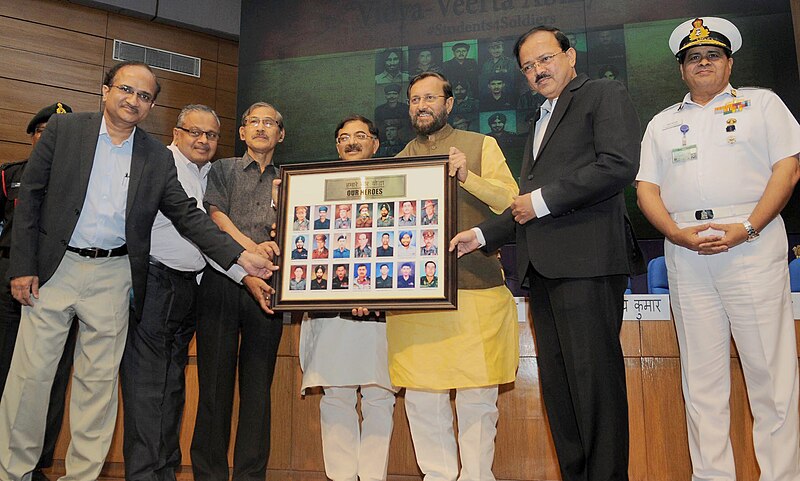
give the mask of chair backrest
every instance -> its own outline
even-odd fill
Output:
[[[800,292],[800,258],[796,258],[789,263],[790,283],[792,292]]]
[[[664,255],[650,260],[648,264],[647,273],[648,289],[648,293],[653,294],[669,294],[669,289],[666,265]]]
[[[624,293],[624,294],[629,295],[627,294],[632,294],[632,278],[628,276],[627,287]]]

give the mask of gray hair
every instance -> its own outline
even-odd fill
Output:
[[[248,107],[242,115],[241,120],[241,125],[245,124],[247,119],[254,109],[261,108],[261,107],[273,109],[276,113],[276,119],[278,126],[280,130],[284,130],[283,118],[280,112],[272,105],[266,102],[260,101],[255,103]]]
[[[194,112],[203,112],[211,114],[215,119],[219,127],[221,123],[218,116],[214,110],[207,106],[202,104],[191,104],[184,106],[177,118],[176,127],[183,127],[185,118],[189,113]]]

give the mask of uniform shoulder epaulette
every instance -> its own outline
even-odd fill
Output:
[[[25,158],[24,160],[20,160],[8,162],[4,163],[0,165],[0,171],[6,170],[8,168],[22,164],[28,161]]]
[[[744,87],[739,87],[735,89],[738,90],[763,90],[772,91],[772,89],[771,88],[755,86],[746,86]]]
[[[662,110],[659,114],[662,113],[666,112],[677,107],[682,104],[682,100],[681,102],[678,102]]]

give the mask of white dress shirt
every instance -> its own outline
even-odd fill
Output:
[[[204,269],[207,260],[217,270],[224,273],[239,284],[246,273],[242,267],[235,263],[227,272],[210,259],[206,258],[200,250],[190,241],[179,234],[170,220],[159,211],[152,227],[150,256],[167,266],[180,271],[198,271]],[[193,197],[196,201],[198,208],[204,211],[203,199],[207,184],[207,177],[211,167],[211,163],[206,164],[199,168],[181,153],[177,146],[173,144],[167,147],[173,154],[179,181],[189,197]]]
[[[135,127],[128,138],[119,145],[113,143],[108,133],[105,116],[101,122],[99,135],[84,203],[74,231],[68,245],[79,248],[89,248],[94,247],[109,250],[126,244],[125,219],[133,142],[133,137],[136,131]]]

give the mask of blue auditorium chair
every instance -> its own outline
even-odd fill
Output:
[[[792,292],[800,292],[800,258],[796,258],[789,263],[790,283]]]
[[[648,293],[653,294],[669,294],[669,289],[667,271],[664,256],[660,256],[649,261],[647,271]]]

